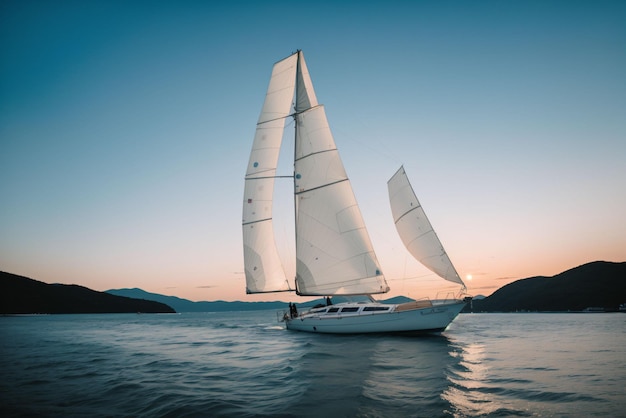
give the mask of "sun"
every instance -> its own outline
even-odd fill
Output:
[[[466,276],[466,280],[470,281],[472,280],[472,276],[471,274],[467,274]]]

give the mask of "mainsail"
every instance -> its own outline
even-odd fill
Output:
[[[274,237],[272,217],[272,208],[276,170],[286,119],[291,112],[295,86],[297,63],[296,54],[274,64],[274,66],[266,96],[258,122],[246,173],[243,208],[243,235],[246,288],[247,293],[256,293],[292,290],[287,280],[278,252]]]
[[[296,288],[299,295],[346,295],[383,293],[389,290],[377,260],[359,208],[329,127],[323,105],[318,104],[302,53],[299,52],[298,85],[296,93],[296,135],[294,184],[296,199]]]
[[[252,293],[290,290],[276,246],[272,222],[272,200],[277,161],[286,119],[290,114],[294,103],[296,130],[294,172],[294,181],[296,228],[296,290],[299,295],[346,295],[383,293],[389,290],[376,258],[351,186],[338,153],[323,107],[318,103],[302,52],[298,52],[275,64],[267,94],[258,124],[246,176],[243,217],[244,256],[247,292]]]
[[[398,232],[404,244],[410,253],[427,268],[446,280],[460,284],[465,288],[464,284],[453,265],[428,219],[414,192],[402,166],[388,182],[388,190],[393,218]]]

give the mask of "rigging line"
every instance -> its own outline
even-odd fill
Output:
[[[289,292],[293,292],[296,290],[289,288],[291,289],[282,290],[278,290],[260,291],[253,291],[255,292],[249,291],[245,292],[248,294],[255,294],[270,293]]]
[[[370,156],[374,156],[378,162],[390,163],[402,165],[403,158],[406,158],[401,155],[397,155],[397,152],[393,152],[393,147],[389,147],[387,142],[380,139],[380,137],[369,140],[364,140],[364,137],[356,135],[352,130],[347,130],[341,129],[341,126],[333,125],[333,133],[342,138],[342,143],[351,143],[358,151],[358,158],[370,158]],[[366,131],[373,131],[374,128],[371,123],[371,120],[364,120],[361,117],[355,118],[357,126]]]
[[[366,295],[368,296],[382,294],[386,293],[390,290],[385,291],[379,290],[381,291],[369,292],[347,293],[332,294],[333,297],[338,296],[346,296],[344,297],[353,296],[361,296]],[[328,296],[329,292],[311,293],[302,293],[296,290],[296,294],[299,296],[307,296],[305,297],[314,296]]]
[[[267,168],[265,169],[259,170],[252,173],[246,173],[246,177],[248,177],[254,175],[258,175],[262,173],[273,172],[277,171],[276,170],[275,168]]]
[[[342,280],[340,279],[336,281],[321,284],[314,286],[319,289],[330,288],[334,288],[340,286],[349,286],[358,285],[361,281],[368,280],[371,282],[377,283],[379,282],[378,277],[380,276],[364,276],[348,280]]]
[[[322,104],[318,104],[318,105],[305,109],[301,111],[296,111],[292,113],[288,114],[284,116],[280,116],[275,118],[270,119],[257,122],[257,126],[282,119],[295,118],[295,116],[309,111],[310,110],[323,106]]]
[[[316,105],[303,110],[298,111],[294,111],[294,112],[288,115],[289,116],[293,117],[295,120],[295,116],[305,113],[311,110],[315,109],[319,107],[323,107],[323,104],[318,104]]]
[[[300,191],[295,193],[297,195],[323,188],[330,186],[347,181],[348,181],[348,177],[344,179],[322,185],[312,188],[305,190]]]

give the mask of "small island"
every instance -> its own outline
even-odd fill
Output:
[[[108,293],[95,291],[79,285],[49,284],[18,275],[4,272],[0,272],[0,314],[4,315],[21,314],[69,314],[114,313],[175,313],[174,309],[167,305],[159,302],[113,295]]]

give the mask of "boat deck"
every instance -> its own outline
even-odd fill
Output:
[[[313,308],[300,313],[297,317],[309,317],[328,318],[342,316],[373,315],[394,312],[401,312],[420,309],[429,308],[434,306],[430,300],[424,299],[425,300],[412,301],[400,304],[368,303],[359,302],[359,303],[350,302]]]
[[[416,309],[420,309],[434,306],[430,300],[418,300],[420,301],[415,301],[403,303],[396,306],[395,311],[397,312]]]

